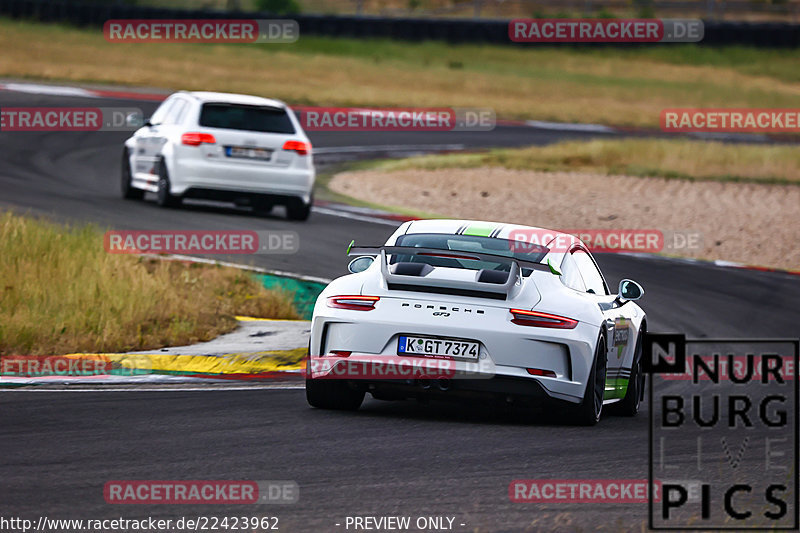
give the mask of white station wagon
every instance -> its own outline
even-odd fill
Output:
[[[307,220],[311,210],[315,175],[310,143],[293,111],[281,101],[246,95],[206,92],[182,92],[171,95],[161,104],[150,119],[126,141],[122,159],[121,186],[123,197],[130,199],[142,199],[146,191],[157,193],[157,203],[165,207],[179,205],[184,197],[225,201],[267,212],[275,205],[285,205],[289,220]]]

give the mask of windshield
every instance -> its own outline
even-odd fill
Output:
[[[270,133],[295,134],[295,129],[288,114],[284,109],[269,107],[263,107],[218,103],[205,103],[202,108],[199,121],[200,126],[217,128],[252,131]]]
[[[407,234],[399,237],[395,245],[408,247],[429,248],[452,251],[482,253],[514,258],[524,261],[539,263],[550,250],[546,247],[537,244],[523,243],[521,247],[517,242],[498,238],[464,235],[442,234]],[[483,269],[508,271],[510,267],[509,262],[461,259],[401,254],[395,254],[391,259],[391,263],[406,262],[425,263],[435,267],[445,267],[471,269],[478,270]],[[529,275],[531,269],[523,268],[523,275]]]

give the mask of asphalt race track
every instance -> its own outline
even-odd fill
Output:
[[[346,515],[452,516],[455,531],[593,530],[600,528],[641,530],[647,519],[647,504],[522,504],[509,502],[508,483],[519,478],[647,478],[647,405],[637,418],[605,417],[596,428],[563,426],[559,420],[512,411],[503,413],[489,407],[367,401],[358,413],[324,412],[307,407],[302,389],[208,391],[3,392],[0,396],[0,507],[4,516],[68,518],[277,515],[281,531],[343,531]],[[290,256],[254,256],[257,266],[331,278],[346,273],[346,243],[379,244],[391,231],[391,226],[315,211],[307,223],[290,223],[281,216],[260,217],[232,208],[197,206],[181,209],[161,209],[152,202],[128,202],[119,196],[119,160],[126,133],[5,133],[0,133],[0,206],[66,221],[90,221],[116,229],[290,229],[300,233],[300,252]],[[723,268],[708,264],[610,254],[597,257],[611,287],[625,276],[639,281],[647,290],[641,305],[648,312],[650,331],[686,333],[687,337],[797,337],[800,278],[786,274]],[[300,503],[289,506],[117,506],[104,503],[102,489],[107,480],[186,479],[296,480],[300,487]],[[311,133],[314,148],[373,147],[373,155],[425,151],[420,145],[478,147],[541,144],[590,134],[505,126],[483,133]],[[0,106],[135,106],[150,114],[153,103],[0,92]],[[318,166],[349,154],[346,149],[317,156]],[[731,224],[746,224],[731,213]]]

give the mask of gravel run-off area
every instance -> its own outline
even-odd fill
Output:
[[[796,271],[800,269],[800,186],[632,177],[572,172],[544,172],[488,167],[466,169],[410,170],[387,172],[366,170],[340,173],[329,183],[332,190],[364,201],[448,217],[523,224],[552,229],[598,229],[659,230],[665,235],[663,254],[712,260],[723,260]],[[695,239],[695,246],[682,245],[684,237]]]

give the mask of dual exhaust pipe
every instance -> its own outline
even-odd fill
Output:
[[[438,390],[445,391],[449,390],[451,387],[451,382],[450,378],[442,377],[436,379],[424,378],[420,378],[416,380],[418,386],[424,390],[429,390],[435,386]]]

